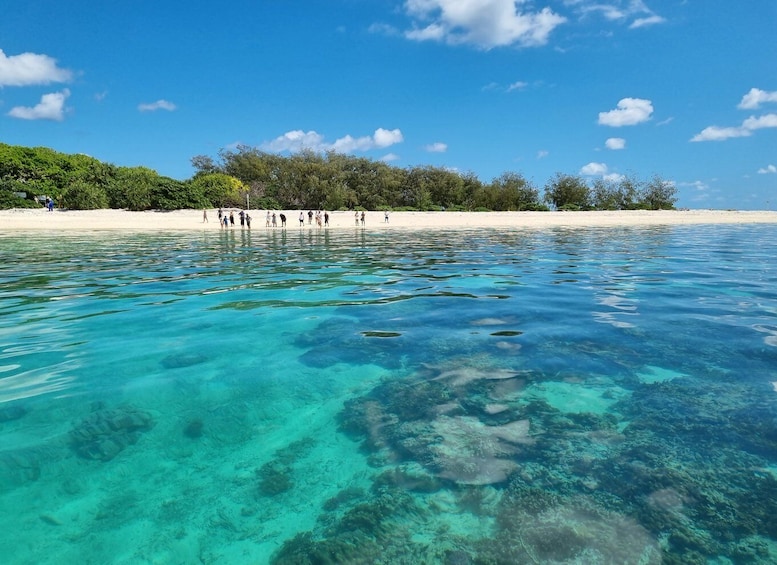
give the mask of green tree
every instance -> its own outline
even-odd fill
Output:
[[[617,187],[615,193],[617,201],[617,209],[624,210],[633,210],[641,207],[639,201],[639,197],[641,190],[641,183],[634,175],[627,175],[620,178],[617,182]]]
[[[462,181],[462,189],[460,205],[466,210],[472,210],[475,208],[477,199],[479,194],[483,189],[483,184],[473,172],[467,172],[461,175]]]
[[[620,210],[621,202],[618,191],[618,187],[614,182],[601,179],[596,179],[591,190],[591,206],[596,210]]]
[[[24,183],[10,178],[0,179],[0,209],[23,208],[40,208],[41,204],[33,199],[34,195],[30,193],[29,187],[29,183]],[[26,194],[26,198],[18,195],[23,193]]]
[[[583,210],[590,209],[590,189],[583,178],[578,176],[556,173],[554,177],[545,185],[544,192],[545,190],[544,198],[546,202],[552,205],[559,210]]]
[[[645,184],[640,193],[640,202],[648,209],[654,210],[667,209],[673,209],[677,199],[677,189],[674,183],[665,180],[658,175],[654,175],[652,179]]]
[[[537,210],[542,208],[538,190],[531,185],[523,176],[518,173],[512,172],[505,172],[498,177],[492,180],[491,186],[493,190],[491,194],[493,199],[491,209],[498,210],[512,211]]]
[[[196,176],[202,174],[208,174],[222,172],[219,166],[211,156],[199,155],[191,158],[191,164],[196,172]]]
[[[105,192],[101,187],[83,180],[75,180],[64,189],[61,198],[61,206],[65,208],[77,210],[87,210],[108,208],[108,198]]]
[[[203,194],[192,187],[191,183],[186,183],[167,177],[160,176],[151,190],[151,197],[152,207],[161,210],[173,210],[191,208],[203,208],[209,206],[210,203],[206,200]]]
[[[192,191],[190,192],[195,195],[201,195],[208,202],[210,206],[231,207],[240,207],[245,200],[244,196],[247,191],[247,189],[243,183],[235,177],[222,173],[207,173],[195,176],[190,182]]]
[[[147,210],[152,208],[152,189],[156,185],[159,175],[151,169],[144,167],[117,167],[113,177],[106,187],[109,203],[111,208],[139,211]]]
[[[433,204],[431,196],[431,180],[428,167],[413,167],[407,171],[407,175],[401,188],[401,195],[400,206],[414,208],[420,210],[428,210],[433,208]]]

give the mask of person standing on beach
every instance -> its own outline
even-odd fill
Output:
[[[235,223],[235,220],[233,211],[230,211],[229,218],[230,226],[233,227],[234,227]]]
[[[285,214],[281,213],[279,214],[281,222],[281,227],[286,227],[286,218]]]
[[[245,220],[247,228],[250,230],[251,226],[251,219],[250,215],[246,213],[245,216]]]
[[[207,209],[203,209],[203,223],[208,223]]]
[[[223,218],[223,211],[221,207],[219,207],[218,212],[219,225],[220,223],[221,225]]]
[[[271,223],[271,213],[268,209],[266,216],[266,227],[270,227]]]
[[[220,222],[224,229],[226,229],[229,227],[228,218],[225,214],[223,217],[223,222]]]
[[[324,226],[327,227],[329,226],[329,213],[326,211],[324,211]]]
[[[312,210],[309,210],[308,213],[308,225],[312,225],[313,215],[313,214]]]
[[[384,223],[389,223],[389,212],[387,209],[384,213]]]
[[[359,215],[358,211],[355,211],[354,217],[355,221],[355,225],[358,226],[359,224]]]
[[[363,210],[361,213],[361,224],[363,228],[365,224],[365,213]]]
[[[241,227],[244,227],[245,225],[245,211],[241,210],[239,213],[239,215]]]
[[[304,214],[301,210],[300,212],[299,219],[299,223],[300,227],[304,227]]]
[[[276,215],[274,211],[272,214],[271,220],[272,218],[272,227],[274,228],[277,226]]]

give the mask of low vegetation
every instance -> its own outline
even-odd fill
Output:
[[[395,167],[381,161],[329,152],[323,154],[305,151],[286,157],[245,146],[220,152],[217,159],[203,155],[192,158],[195,176],[182,181],[163,176],[150,168],[115,166],[82,154],[63,154],[44,147],[32,148],[0,144],[0,208],[38,207],[44,197],[53,198],[59,208],[90,209],[166,210],[211,207],[241,207],[248,201],[253,208],[282,209],[325,209],[458,210],[471,211],[672,209],[676,201],[676,187],[658,176],[646,181],[630,176],[611,181],[598,179],[590,183],[581,176],[557,173],[541,190],[519,173],[506,172],[485,184],[472,173],[462,173],[435,166]]]

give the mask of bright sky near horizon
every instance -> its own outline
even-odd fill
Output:
[[[777,205],[777,6],[776,0],[379,0],[278,0],[89,2],[85,0],[6,0],[0,24],[0,142],[84,154],[121,166],[146,166],[180,181],[192,177],[191,158],[245,145],[285,155],[303,148],[330,150],[387,161],[396,166],[433,165],[476,174],[484,183],[506,171],[520,172],[540,189],[557,172],[583,175],[590,179],[633,174],[647,181],[654,173],[677,184],[678,206],[696,208],[775,209]]]

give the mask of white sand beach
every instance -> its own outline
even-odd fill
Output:
[[[701,210],[557,212],[390,212],[386,223],[383,211],[368,211],[365,215],[364,230],[388,229],[441,229],[577,227],[635,226],[656,225],[777,223],[777,212],[770,211]],[[49,212],[41,208],[0,210],[0,231],[18,231],[129,230],[133,231],[204,230],[220,230],[216,208],[207,210],[208,222],[203,222],[203,210],[152,211],[136,212],[121,210],[56,210]],[[361,222],[356,222],[353,211],[330,211],[329,229],[362,228]],[[280,213],[285,213],[287,220],[286,229],[300,229],[299,220],[300,210],[275,211],[278,216],[276,229],[281,229]],[[250,210],[253,230],[274,229],[266,227],[266,210]],[[318,229],[315,222],[310,227],[305,209],[304,229]],[[239,210],[235,209],[236,229],[240,229],[237,214]]]

